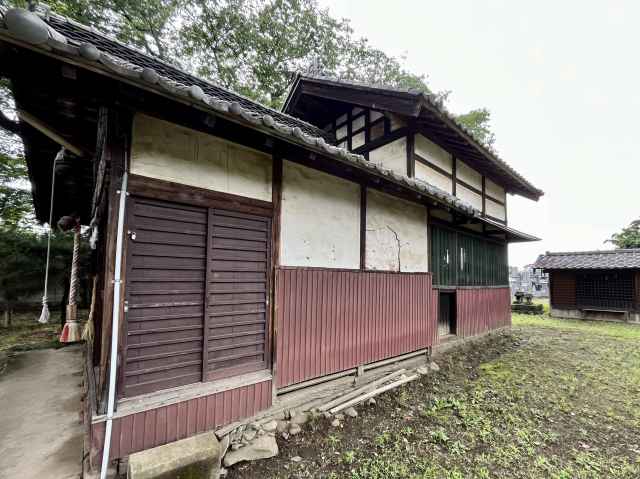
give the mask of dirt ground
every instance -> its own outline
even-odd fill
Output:
[[[70,346],[59,349],[46,349],[34,350],[13,354],[0,378],[0,475],[3,479],[34,478],[70,479],[81,477],[82,427],[79,423],[79,417],[82,374],[82,346]]]
[[[359,418],[346,419],[342,427],[332,428],[325,418],[315,419],[302,433],[287,440],[277,438],[282,452],[275,459],[239,465],[229,471],[228,479],[305,478],[309,477],[362,479],[427,478],[461,479],[466,478],[551,478],[555,479],[640,478],[640,327],[630,325],[553,320],[540,316],[514,316],[514,330],[475,343],[439,357],[440,371],[379,397],[376,406],[359,406]],[[291,461],[296,456],[303,458],[300,462]]]

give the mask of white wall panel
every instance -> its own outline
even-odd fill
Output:
[[[167,181],[268,201],[272,201],[272,160],[271,156],[216,137],[148,116],[139,114],[134,117],[131,153],[131,173]]]
[[[374,190],[368,189],[367,194],[366,225],[366,244],[365,263],[367,269],[410,272],[426,272],[428,268],[428,253],[427,210],[425,206],[414,203]]]
[[[422,135],[420,134],[416,134],[414,148],[415,153],[447,172],[452,173],[453,158],[451,154]]]
[[[425,164],[416,161],[415,166],[415,177],[439,188],[451,194],[452,192],[452,178],[446,176]]]
[[[357,269],[360,265],[360,185],[284,160],[282,192],[280,261],[283,266],[302,266]]]
[[[406,137],[403,137],[369,152],[369,161],[406,176],[407,172],[407,155],[406,151],[407,145]]]
[[[504,206],[493,201],[487,198],[486,201],[486,214],[493,217],[503,220],[506,220],[506,211]]]
[[[462,200],[465,201],[478,210],[482,211],[482,199],[481,195],[467,188],[462,185],[458,184],[456,187],[456,196]]]
[[[506,196],[505,189],[492,181],[486,177],[485,183],[486,193],[494,198],[504,202],[506,202]]]
[[[461,180],[470,185],[480,190],[482,187],[482,175],[478,172],[463,162],[456,158],[456,177]]]

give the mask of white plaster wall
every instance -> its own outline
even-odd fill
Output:
[[[452,179],[435,170],[427,165],[426,165],[417,161],[415,163],[415,177],[439,188],[451,194],[452,192]]]
[[[406,150],[407,144],[406,137],[403,137],[369,152],[369,161],[406,176],[407,172],[407,155]]]
[[[482,176],[480,173],[473,169],[465,163],[457,159],[456,160],[456,177],[461,180],[470,185],[478,189],[482,189]]]
[[[134,117],[131,156],[131,173],[167,181],[268,201],[272,201],[272,161],[271,156],[225,140],[145,115],[138,114]]]
[[[453,160],[452,155],[445,150],[422,135],[420,134],[415,134],[414,147],[415,153],[439,167],[448,173],[452,173],[452,168]]]
[[[488,215],[502,220],[506,220],[506,214],[505,207],[487,198],[486,201],[486,214]]]
[[[289,161],[284,161],[282,190],[280,262],[285,266],[302,266],[357,269],[360,265],[360,186],[356,184],[319,171],[296,164]]]
[[[487,194],[501,201],[506,202],[506,196],[505,189],[492,181],[486,177],[485,184],[485,190]]]
[[[477,209],[481,211],[482,209],[482,196],[467,188],[462,185],[458,184],[456,187],[456,196],[462,200],[465,201]]]
[[[428,268],[428,252],[427,211],[426,207],[374,190],[368,189],[367,194],[366,225],[366,241],[365,264],[367,269],[410,272],[426,272]]]

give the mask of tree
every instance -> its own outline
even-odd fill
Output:
[[[47,242],[46,235],[36,233],[22,229],[12,229],[0,227],[0,283],[0,298],[4,305],[4,326],[10,326],[15,303],[42,292],[43,284]],[[67,273],[70,263],[72,242],[70,236],[59,233],[54,235],[51,242],[50,277],[50,284],[61,281]]]
[[[640,219],[633,221],[628,226],[624,228],[618,233],[614,233],[611,238],[605,241],[614,244],[616,248],[626,249],[635,248],[640,248]]]
[[[236,92],[278,109],[285,99],[294,72],[312,72],[343,79],[430,92],[425,76],[411,73],[402,66],[403,58],[395,58],[371,46],[367,39],[355,36],[348,20],[333,18],[327,10],[319,7],[316,0],[50,0],[49,4],[54,10],[98,29],[164,60],[171,62]],[[495,140],[490,128],[490,112],[482,107],[457,117],[482,143],[491,146]],[[449,92],[435,92],[436,98],[445,104]],[[24,0],[12,0],[14,4],[25,4]]]
[[[457,121],[470,130],[475,139],[476,139],[488,147],[492,147],[495,142],[495,136],[490,127],[490,112],[487,108],[473,109],[468,113],[457,116]]]
[[[102,31],[164,60],[168,60],[172,57],[169,52],[172,39],[173,26],[178,16],[180,0],[50,0],[42,3],[46,4],[54,11]],[[9,4],[23,8],[28,6],[28,0],[9,0]]]

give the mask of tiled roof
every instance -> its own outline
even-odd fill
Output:
[[[476,151],[481,153],[483,157],[503,174],[511,178],[519,184],[523,190],[528,192],[531,197],[536,200],[545,193],[531,183],[501,158],[494,149],[476,139],[473,132],[458,121],[455,115],[447,110],[443,103],[436,95],[413,88],[406,89],[376,84],[370,84],[349,80],[345,80],[328,76],[308,75],[299,74],[291,90],[283,108],[284,111],[292,99],[296,84],[300,81],[308,80],[326,84],[342,85],[377,93],[407,98],[415,102],[418,113],[422,107],[426,108],[442,121],[450,125],[450,127],[462,140]]]
[[[624,249],[578,252],[547,252],[546,254],[540,255],[534,265],[535,268],[554,269],[640,269],[640,248],[634,249]]]
[[[325,136],[326,132],[315,126],[294,117],[264,106],[252,100],[190,74],[156,58],[141,52],[136,49],[65,17],[55,14],[50,14],[46,20],[48,24],[70,41],[78,44],[87,43],[92,44],[103,52],[107,53],[139,68],[151,68],[161,76],[184,85],[196,85],[202,89],[205,94],[211,95],[225,101],[238,103],[241,107],[257,114],[270,115],[278,122],[291,127],[299,127],[304,133],[315,136]]]
[[[69,58],[77,64],[82,64],[143,88],[179,99],[251,127],[267,131],[273,135],[344,164],[383,178],[397,185],[434,199],[451,208],[484,222],[481,212],[466,202],[429,183],[402,175],[367,160],[363,157],[328,143],[323,136],[324,132],[309,124],[190,75],[65,17],[55,14],[46,15],[46,24],[37,14],[20,9],[7,10],[0,8],[5,20],[0,23],[0,38],[14,39],[45,51]],[[8,25],[7,16],[13,10],[13,29]],[[506,229],[502,224],[499,229]]]

